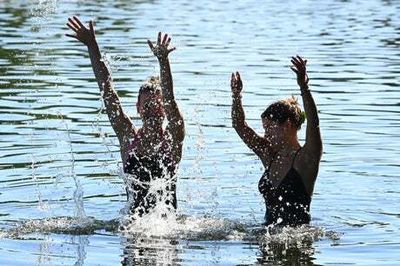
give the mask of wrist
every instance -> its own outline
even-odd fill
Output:
[[[241,93],[232,93],[232,98],[235,100],[240,100],[242,97]]]
[[[160,63],[164,63],[168,62],[168,56],[157,56],[158,59]]]
[[[85,43],[89,50],[90,49],[98,49],[98,45],[96,41],[94,40],[95,41],[90,41],[86,43]]]
[[[301,95],[302,96],[305,94],[310,92],[308,85],[304,85],[306,86],[302,86],[300,87]]]

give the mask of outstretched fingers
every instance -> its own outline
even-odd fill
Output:
[[[300,63],[304,65],[304,62],[302,58],[298,55],[296,55],[296,59],[297,58],[299,62],[302,62]]]
[[[168,53],[172,52],[172,51],[176,50],[176,47],[171,47],[173,48],[168,49]]]
[[[151,50],[155,49],[154,48],[154,47],[153,43],[149,40],[147,40],[147,42]]]
[[[77,24],[78,24],[80,28],[85,28],[85,27],[79,19],[78,17],[74,16],[73,17],[73,18],[76,23]]]
[[[167,58],[169,53],[177,49],[175,48],[177,47],[169,47],[169,46],[171,42],[171,38],[168,34],[164,34],[160,32],[159,31],[156,43],[152,43],[149,39],[147,42],[154,55],[158,58]]]
[[[297,71],[296,67],[292,66],[291,67],[290,66],[291,70],[297,74],[298,74],[298,69]]]
[[[304,65],[300,62],[296,60],[291,60],[291,61],[293,65],[292,67],[291,65],[291,68],[296,74],[305,73],[306,71],[305,65]]]
[[[168,47],[171,41],[171,39],[169,36],[165,44],[166,47]]]
[[[168,34],[165,34],[162,41],[162,45],[166,45],[167,40],[168,36]]]
[[[241,79],[240,75],[238,71],[236,71],[236,79],[239,81],[241,81]]]
[[[161,32],[158,33],[157,45],[159,46],[161,43]]]
[[[94,34],[94,29],[93,20],[90,20],[89,23],[89,28],[92,34]]]
[[[239,72],[236,72],[231,74],[231,88],[233,93],[239,93],[242,87],[242,83],[241,78]]]
[[[231,75],[231,87],[232,89],[235,85],[235,75],[233,72]]]
[[[242,82],[241,77],[238,71],[236,73],[236,77],[238,85],[241,89],[242,86]]]
[[[292,57],[291,61],[293,65],[297,67],[301,66],[301,64],[299,60],[295,57]]]
[[[307,60],[303,60],[298,54],[296,57],[292,57],[292,60],[291,60],[294,65],[299,69],[305,70],[306,68]]]
[[[65,36],[73,38],[78,39],[76,35],[70,34],[65,34]]]
[[[68,21],[67,25],[69,23],[72,27],[73,28],[69,27],[75,31],[77,31],[81,28],[80,27],[73,19],[69,18],[68,17]]]
[[[69,28],[75,32],[79,31],[77,30],[79,29],[76,29],[73,25],[68,22],[67,24],[66,22],[66,24]]]

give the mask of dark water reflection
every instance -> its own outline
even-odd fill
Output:
[[[178,242],[173,240],[165,239],[158,239],[154,238],[150,239],[136,238],[127,238],[122,245],[124,246],[123,259],[121,265],[127,266],[136,265],[153,265],[162,262],[162,264],[170,265],[183,263],[183,261],[178,258],[178,253],[179,251],[177,246]]]
[[[135,109],[138,88],[147,77],[158,73],[157,65],[146,44],[146,39],[155,37],[158,30],[171,33],[177,49],[171,56],[176,96],[186,119],[187,131],[184,155],[179,174],[178,197],[181,212],[186,215],[236,221],[247,227],[262,222],[263,202],[257,191],[257,182],[263,171],[257,159],[241,142],[231,127],[229,77],[231,71],[240,70],[245,83],[244,101],[248,122],[261,130],[260,113],[272,101],[298,93],[293,75],[288,68],[290,55],[301,54],[308,58],[312,90],[319,107],[324,146],[324,154],[312,204],[313,226],[342,234],[339,240],[323,237],[302,242],[303,246],[290,246],[264,241],[247,241],[246,236],[235,240],[218,238],[178,239],[149,238],[142,241],[98,228],[88,235],[72,236],[68,233],[50,234],[40,226],[36,235],[23,234],[17,238],[3,238],[0,246],[1,264],[10,264],[9,255],[19,254],[13,264],[84,264],[155,263],[164,258],[169,264],[326,264],[333,263],[372,264],[400,264],[397,254],[400,244],[400,190],[399,181],[400,151],[399,130],[400,96],[398,92],[400,81],[400,22],[398,1],[314,1],[262,2],[250,0],[236,2],[226,1],[79,1],[0,1],[0,226],[9,229],[15,222],[50,218],[54,227],[61,222],[54,217],[73,217],[80,210],[102,222],[118,218],[125,201],[123,182],[119,174],[120,161],[117,141],[104,112],[85,48],[63,36],[68,30],[65,23],[68,16],[77,14],[85,20],[95,18],[99,44],[110,60],[117,90],[128,113],[140,124]],[[304,128],[300,133],[300,140],[304,139]]]
[[[281,263],[285,265],[315,265],[313,262],[314,258],[310,255],[313,255],[314,251],[311,243],[305,243],[303,248],[293,247],[288,247],[284,244],[272,244],[265,246],[261,247],[262,258],[257,259],[260,264],[265,265],[276,265],[277,263]]]

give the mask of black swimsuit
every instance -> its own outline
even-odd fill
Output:
[[[134,151],[135,141],[132,146],[130,154],[124,167],[124,172],[132,175],[129,179],[130,184],[127,184],[128,201],[132,204],[130,208],[132,214],[137,214],[140,216],[147,213],[159,203],[164,202],[168,210],[172,210],[177,208],[176,191],[176,166],[173,162],[170,149],[170,145],[161,145],[159,151],[150,156],[137,156]],[[153,187],[156,183],[160,187]],[[162,182],[155,183],[158,181]]]
[[[266,170],[260,180],[258,185],[260,193],[263,195],[266,206],[266,210],[265,221],[267,225],[274,224],[295,226],[303,224],[308,224],[310,221],[310,209],[311,197],[306,190],[301,177],[298,172],[294,169],[293,164],[296,157],[300,149],[299,149],[294,156],[291,167],[286,175],[278,186],[274,187],[271,180],[269,180],[269,166]]]

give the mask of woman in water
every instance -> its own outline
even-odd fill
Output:
[[[127,184],[127,191],[131,214],[139,216],[148,213],[158,205],[163,205],[168,212],[177,208],[176,192],[176,175],[177,166],[181,159],[182,151],[182,144],[185,135],[184,122],[174,97],[172,77],[168,55],[176,48],[169,48],[171,38],[166,35],[158,34],[158,39],[155,45],[148,39],[148,44],[153,53],[158,59],[160,66],[161,83],[157,78],[153,77],[140,87],[136,106],[143,123],[141,128],[136,128],[129,117],[124,113],[117,94],[115,90],[110,72],[102,57],[96,40],[93,22],[89,22],[88,28],[76,17],[68,19],[67,26],[76,34],[65,34],[76,39],[87,46],[93,70],[104,101],[105,108],[112,126],[119,140],[124,172],[130,174]],[[166,128],[162,127],[166,117],[168,123]]]
[[[275,224],[295,226],[310,223],[310,204],[322,154],[322,142],[320,133],[318,113],[316,106],[308,86],[309,79],[306,70],[307,61],[298,56],[292,58],[292,69],[297,75],[297,80],[301,93],[305,110],[305,114],[302,112],[295,98],[281,100],[270,105],[261,115],[262,123],[265,132],[263,137],[258,134],[246,123],[241,97],[242,85],[241,77],[237,71],[231,78],[231,85],[233,102],[232,107],[232,115],[233,127],[244,142],[261,160],[266,169],[259,182],[258,187],[265,200],[266,210],[265,221],[267,225]],[[297,133],[305,119],[306,114],[307,120],[306,137],[305,144],[301,146],[297,137]]]

